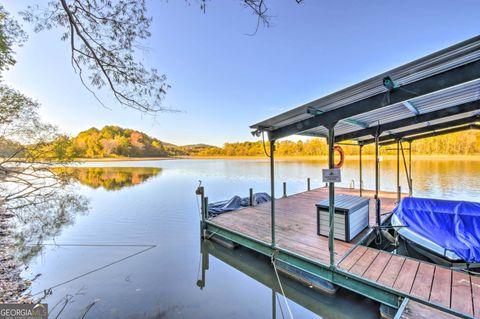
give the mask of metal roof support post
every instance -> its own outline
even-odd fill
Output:
[[[412,141],[409,141],[409,180],[410,178],[408,185],[409,183],[409,196],[412,196],[413,194],[413,188],[412,171],[412,160],[411,156],[412,150]]]
[[[410,170],[407,166],[407,162],[404,151],[403,144],[400,144],[400,149],[401,149],[404,166],[406,176],[409,189],[409,193],[411,193],[412,186],[411,185],[411,153],[410,149],[411,145],[410,144],[409,150],[410,154],[409,152],[410,159],[409,157],[410,163]],[[409,142],[411,142],[410,140]]]
[[[335,194],[335,188],[333,182],[328,182],[329,190],[329,242],[330,264],[330,268],[335,269],[334,244],[334,226],[335,208],[334,204]],[[335,169],[334,160],[334,127],[336,123],[333,123],[328,129],[328,165],[329,169]]]
[[[359,145],[359,187],[360,197],[362,197],[363,187],[363,173],[362,168],[363,170],[362,163],[362,153],[363,145]]]
[[[275,144],[275,140],[271,140],[270,143],[270,164],[271,186],[271,244],[272,248],[275,248],[276,244],[275,243],[275,189],[274,184],[275,180],[274,173],[274,162]]]
[[[397,140],[397,154],[396,171],[397,177],[396,175],[397,187],[397,203],[399,203],[401,199],[401,195],[400,176],[400,145],[401,141],[399,140]]]
[[[379,153],[379,134],[378,132],[375,136],[375,204],[376,222],[379,227],[381,223],[380,210],[381,206],[380,208],[381,203],[379,198],[380,178],[380,172]]]

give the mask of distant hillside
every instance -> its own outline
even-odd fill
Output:
[[[54,147],[54,149],[60,149],[64,152],[63,157],[84,158],[103,158],[126,157],[161,157],[194,155],[213,146],[200,144],[179,146],[161,141],[142,132],[117,126],[106,126],[99,130],[94,127],[80,133],[76,136],[71,138],[64,136],[52,143],[62,147]]]

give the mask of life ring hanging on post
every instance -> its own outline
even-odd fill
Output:
[[[345,158],[345,154],[343,149],[339,146],[338,145],[334,146],[333,150],[338,152],[340,156],[340,159],[338,163],[335,163],[334,167],[337,168],[341,168],[343,166]]]

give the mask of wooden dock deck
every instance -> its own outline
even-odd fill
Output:
[[[313,190],[296,194],[275,200],[276,222],[276,236],[277,246],[293,251],[325,263],[329,263],[328,237],[317,235],[316,212],[315,203],[328,198],[328,188],[318,188]],[[271,242],[270,220],[270,203],[265,203],[253,207],[249,207],[213,218],[213,222],[218,225],[266,242]],[[368,227],[350,243],[335,239],[335,252],[337,261],[343,257],[350,248],[368,232]],[[381,192],[382,206],[381,212],[385,219],[395,206],[396,193]],[[344,194],[359,195],[359,190],[344,188],[336,188],[336,194]],[[369,222],[370,226],[375,225],[375,202],[371,199]],[[374,191],[364,190],[363,195],[373,199]]]
[[[426,262],[354,244],[368,232],[368,227],[350,243],[334,240],[335,254],[338,269],[363,283],[369,283],[377,289],[384,290],[392,294],[398,293],[402,298],[412,298],[411,304],[415,306],[417,301],[423,301],[436,307],[443,307],[473,317],[480,317],[480,278]],[[328,188],[319,188],[309,191],[276,199],[276,247],[310,259],[317,263],[328,266],[329,262],[328,237],[317,235],[316,214],[316,203],[328,197]],[[271,242],[270,202],[220,215],[209,220],[209,223],[255,239],[267,243]],[[380,192],[382,217],[386,218],[395,206],[396,193]],[[370,197],[370,227],[375,224],[373,191],[364,191],[363,196]],[[359,195],[358,190],[342,188],[336,188],[336,194],[346,194]]]

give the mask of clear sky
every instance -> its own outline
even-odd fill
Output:
[[[168,1],[149,1],[149,12],[153,17],[152,36],[145,44],[149,51],[139,52],[138,58],[167,75],[168,82],[172,87],[167,95],[164,106],[180,109],[181,113],[160,114],[156,119],[119,106],[109,95],[102,94],[109,109],[103,108],[81,85],[70,64],[68,43],[62,42],[58,30],[33,34],[31,25],[22,23],[31,36],[25,46],[17,50],[17,65],[4,75],[5,82],[40,102],[42,119],[57,125],[62,131],[72,135],[93,126],[100,127],[110,124],[137,129],[169,142],[177,144],[205,143],[219,145],[226,141],[255,140],[250,134],[249,125],[407,62],[479,34],[480,28],[480,0],[442,0],[391,1],[379,0],[351,1],[344,0],[332,1],[306,0],[300,6],[293,0],[267,0],[272,25],[268,28],[260,28],[256,35],[248,36],[256,27],[256,19],[240,0],[210,0],[205,15],[199,8],[197,1],[172,0]],[[14,14],[33,1],[2,0],[7,10]]]

